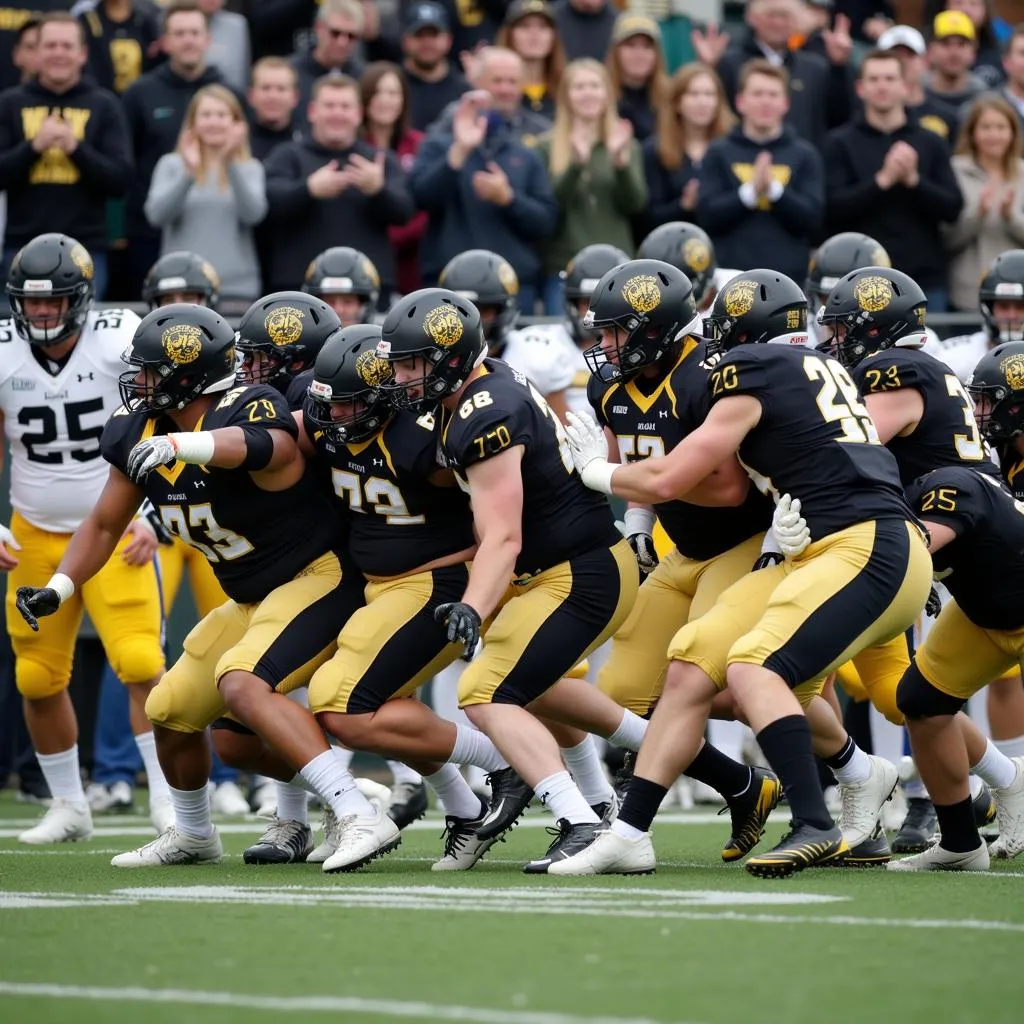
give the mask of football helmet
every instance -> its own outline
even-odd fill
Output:
[[[1024,433],[1024,341],[1001,343],[982,356],[965,387],[975,403],[975,413],[980,431],[987,440],[994,443],[1005,443]]]
[[[198,304],[215,307],[219,298],[220,279],[211,264],[194,252],[182,250],[165,254],[153,264],[146,276],[142,291],[142,297],[152,310],[163,304],[161,300],[169,296],[184,294],[194,294],[200,297]]]
[[[362,300],[354,317],[345,316],[345,323],[368,323],[376,309],[380,293],[380,276],[374,264],[362,251],[346,246],[338,246],[325,249],[308,265],[304,280],[303,291],[325,300],[333,306],[331,299],[335,296],[354,296]]]
[[[147,314],[136,329],[131,345],[124,358],[131,368],[120,375],[119,382],[122,401],[128,410],[157,412],[183,408],[202,395],[225,391],[234,384],[235,360],[235,333],[227,321],[212,309],[188,303],[180,303],[161,307]]]
[[[573,339],[578,345],[591,340],[591,334],[583,325],[584,315],[579,312],[579,305],[584,301],[589,301],[598,283],[609,271],[629,261],[630,257],[623,250],[608,244],[593,244],[583,248],[575,255],[561,275],[563,282],[563,305]]]
[[[811,308],[815,311],[824,304],[829,294],[841,278],[855,270],[870,266],[891,267],[891,260],[885,248],[874,238],[859,232],[842,232],[825,240],[810,260],[804,290]]]
[[[818,316],[818,324],[826,329],[831,328],[831,334],[819,347],[835,356],[850,370],[869,354],[896,346],[920,348],[927,340],[926,331],[927,297],[919,285],[908,275],[888,267],[866,267],[849,272],[834,286]]]
[[[979,304],[986,331],[993,342],[1024,341],[1024,249],[1012,249],[1001,253],[990,265],[981,282],[979,290]],[[994,309],[995,302],[1016,304],[1016,316],[996,318]]]
[[[517,299],[519,291],[519,281],[514,269],[504,258],[489,250],[475,249],[461,253],[448,262],[438,278],[438,285],[450,290],[472,302],[480,312],[485,338],[492,353],[497,355],[507,342],[507,334],[514,327],[518,312]]]
[[[238,383],[279,385],[312,366],[327,337],[341,327],[340,317],[322,300],[299,291],[282,291],[258,299],[244,314],[239,324],[236,345],[240,360],[237,371]]]
[[[441,288],[427,288],[410,293],[399,300],[388,313],[382,326],[377,352],[383,358],[395,364],[420,357],[426,364],[425,371],[418,379],[395,383],[391,389],[397,406],[422,412],[434,410],[444,398],[458,391],[474,369],[481,364],[487,353],[479,312],[473,303],[452,291]]]
[[[660,225],[645,237],[638,250],[638,258],[661,260],[672,265],[686,274],[692,284],[696,306],[700,307],[713,289],[717,264],[713,243],[705,231],[693,224],[681,221],[675,221]]]
[[[807,327],[808,304],[803,292],[793,280],[781,273],[765,269],[756,269],[738,274],[720,290],[710,311],[704,317],[705,337],[716,350],[728,350],[742,344],[767,343],[806,345],[808,340]]]
[[[56,346],[79,333],[84,325],[92,302],[94,283],[94,264],[91,255],[83,245],[69,236],[57,233],[46,233],[38,236],[26,244],[14,257],[9,269],[6,287],[11,306],[13,323],[19,335],[33,345],[46,348]],[[25,299],[67,299],[67,308],[58,315],[44,320],[29,317],[25,311]]]

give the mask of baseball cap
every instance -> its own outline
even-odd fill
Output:
[[[412,5],[408,12],[404,29],[404,34],[411,35],[425,28],[432,28],[440,32],[449,32],[449,23],[447,13],[441,5],[430,0],[423,0]]]
[[[968,15],[961,10],[945,10],[936,15],[933,24],[933,38],[940,39],[958,36],[973,41],[977,40],[974,26]]]
[[[652,19],[644,15],[627,13],[619,15],[614,24],[611,42],[615,45],[636,36],[646,36],[657,44],[661,44],[661,32],[657,23]]]
[[[877,41],[877,49],[885,51],[901,47],[905,47],[921,57],[926,53],[927,47],[923,36],[917,29],[906,25],[896,25],[888,29],[880,35]]]
[[[512,26],[527,17],[533,15],[537,15],[547,19],[553,26],[555,23],[554,16],[548,3],[544,0],[514,0],[507,10],[504,20],[505,26]]]

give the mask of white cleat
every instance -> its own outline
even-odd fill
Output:
[[[989,849],[984,840],[977,849],[964,853],[945,850],[938,842],[922,853],[900,859],[890,860],[886,866],[889,871],[917,872],[932,871],[988,871],[990,864]]]
[[[391,791],[381,785],[388,798],[369,797],[374,812],[372,816],[349,815],[339,819],[335,830],[336,844],[334,852],[322,863],[322,870],[326,873],[356,870],[376,858],[394,850],[401,844],[401,832],[386,812]]]
[[[337,838],[338,820],[329,805],[324,810],[321,826],[324,836],[323,841],[310,852],[306,858],[306,863],[323,864],[337,849]]]
[[[581,851],[566,859],[553,861],[548,865],[546,873],[550,875],[587,876],[602,874],[650,874],[655,872],[656,860],[650,832],[636,839],[629,839],[611,830],[598,832],[592,843]]]
[[[216,828],[208,838],[199,838],[180,831],[173,824],[168,830],[146,845],[136,850],[117,855],[111,859],[111,866],[122,868],[155,867],[206,863],[219,863],[223,858],[223,848]]]
[[[169,797],[154,799],[151,795],[149,810],[150,820],[158,836],[161,835],[174,825],[175,821],[173,806]]]
[[[898,769],[886,759],[873,755],[867,755],[871,763],[869,777],[862,782],[850,784],[840,784],[839,789],[841,804],[839,826],[849,849],[853,849],[871,837],[883,806],[892,796],[899,782]]]
[[[250,814],[250,805],[236,783],[228,781],[217,785],[213,790],[211,797],[211,809],[215,813],[227,816],[241,816]]]
[[[87,805],[78,807],[61,798],[55,798],[38,824],[22,833],[18,837],[19,842],[31,845],[46,845],[90,839],[93,833],[93,825],[91,813]]]
[[[474,819],[445,816],[444,850],[442,858],[431,865],[431,871],[466,871],[472,869],[488,850],[498,841],[498,837],[482,840],[476,838],[476,831],[481,825],[488,812],[488,804],[481,802],[481,815]]]
[[[996,806],[996,817],[999,833],[998,837],[991,845],[990,852],[996,859],[1012,859],[1024,850],[1024,757],[1011,757],[1017,771],[1014,781],[1004,788],[991,790]]]

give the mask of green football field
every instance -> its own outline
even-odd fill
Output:
[[[660,816],[655,825],[658,873],[646,878],[554,879],[522,875],[521,864],[546,848],[545,816],[535,811],[470,874],[441,874],[428,871],[440,848],[440,819],[434,815],[407,830],[400,850],[354,875],[324,875],[317,866],[245,867],[239,853],[261,829],[257,818],[220,822],[228,857],[221,866],[115,871],[109,857],[148,840],[147,822],[141,817],[97,817],[97,835],[87,844],[38,850],[18,845],[14,836],[34,819],[35,808],[0,800],[0,1021],[215,1022],[332,1017],[355,1021],[461,1021],[485,1024],[625,1024],[697,1022],[1019,1022],[1024,1019],[1024,859],[979,875],[897,875],[878,870],[820,869],[783,881],[758,880],[717,859],[728,821],[709,810]],[[776,817],[767,839],[779,835],[785,817]]]

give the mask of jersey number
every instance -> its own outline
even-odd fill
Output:
[[[880,440],[875,425],[861,399],[856,386],[843,366],[835,361],[825,361],[816,356],[807,355],[803,361],[803,368],[808,378],[813,381],[821,381],[822,385],[816,399],[818,407],[826,423],[838,423],[842,431],[841,442],[879,444]]]
[[[21,440],[25,447],[28,459],[33,462],[53,465],[64,462],[62,451],[41,452],[36,449],[58,442],[57,408],[51,406],[23,407],[17,415],[19,424],[26,427],[38,422],[40,429],[36,432],[22,434]],[[82,422],[83,417],[95,413],[102,413],[104,408],[102,397],[97,397],[86,401],[69,403],[64,406],[68,440],[74,442],[93,442],[96,446],[69,452],[71,459],[77,462],[87,462],[99,457],[101,453],[98,443],[103,431],[103,423],[93,427],[85,427]]]
[[[209,562],[229,561],[242,557],[253,550],[252,544],[245,538],[220,526],[213,517],[211,504],[189,505],[187,520],[183,507],[175,505],[159,507],[161,518],[168,531],[190,546],[202,552]],[[207,544],[197,540],[194,533],[201,530]]]
[[[528,386],[532,397],[544,414],[552,423],[555,433],[560,457],[563,465],[568,473],[572,473],[574,469],[574,463],[570,446],[563,426],[559,419],[551,410],[545,398],[540,393],[533,384],[528,382]]]
[[[617,440],[620,456],[620,460],[623,464],[652,457],[665,457],[665,449],[663,440],[659,437],[644,435],[617,435]]]
[[[355,473],[335,469],[332,473],[333,484],[337,494],[348,502],[349,508],[354,512],[365,513],[364,502],[373,505],[375,513],[386,516],[386,524],[394,526],[417,525],[425,523],[425,515],[410,515],[407,505],[399,489],[393,482],[374,477],[369,478],[364,485]]]
[[[949,396],[962,402],[964,422],[967,428],[967,434],[954,433],[954,443],[958,456],[965,461],[982,461],[987,455],[979,433],[974,413],[974,405],[959,379],[954,374],[946,374],[945,378]]]

